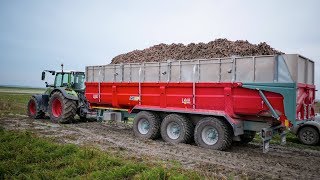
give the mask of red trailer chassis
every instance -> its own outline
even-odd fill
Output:
[[[92,109],[125,109],[130,113],[138,113],[142,111],[157,113],[162,119],[169,114],[175,113],[184,114],[192,121],[194,126],[202,119],[209,116],[218,117],[228,122],[232,129],[233,139],[237,139],[237,137],[241,137],[248,132],[262,131],[262,135],[265,141],[267,147],[272,135],[277,132],[284,136],[284,127],[293,125],[288,121],[285,111],[284,98],[282,94],[268,91],[262,91],[258,89],[251,89],[244,87],[242,83],[237,82],[223,83],[176,83],[172,82],[166,83],[161,82],[157,83],[146,82],[142,83],[134,82],[87,82],[85,95]],[[312,105],[314,100],[314,86],[299,84],[298,87],[297,108],[296,113],[301,117],[292,121],[314,118],[314,110]],[[309,111],[302,108],[306,105],[311,107]],[[271,108],[276,115],[272,114]],[[261,97],[261,93],[265,98]]]
[[[141,95],[139,95],[139,83],[101,83],[93,82],[91,83],[86,83],[86,97],[92,107],[107,107],[127,109],[131,112],[140,109],[156,109],[160,111],[182,111],[194,114],[208,114],[226,116],[230,117],[232,119],[247,119],[258,120],[257,117],[262,116],[266,118],[270,116],[268,106],[265,105],[260,96],[258,91],[241,87],[243,83],[197,83],[195,87],[195,96],[193,96],[193,83],[141,83]],[[270,102],[280,115],[284,115],[283,97],[279,94],[271,92],[264,92],[264,93]]]

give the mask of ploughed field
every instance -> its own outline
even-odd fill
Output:
[[[14,118],[1,117],[0,126],[7,130],[30,131],[41,137],[48,137],[59,143],[64,144],[69,143],[81,146],[91,146],[99,148],[106,152],[120,153],[126,157],[138,159],[144,162],[156,162],[160,161],[165,162],[170,166],[173,162],[180,164],[183,169],[191,169],[197,172],[204,177],[238,177],[261,178],[279,178],[316,179],[320,179],[320,148],[295,144],[294,140],[290,140],[289,145],[283,146],[272,144],[270,152],[266,154],[262,153],[261,145],[256,141],[245,146],[233,146],[229,151],[218,151],[206,149],[198,147],[193,144],[170,144],[160,139],[156,140],[142,140],[134,137],[131,125],[120,123],[110,123],[92,122],[68,124],[59,124],[51,123],[49,119],[35,120],[24,117]]]
[[[60,144],[74,144],[80,147],[91,147],[101,149],[103,153],[119,155],[125,159],[133,159],[136,161],[147,164],[162,162],[162,166],[170,169],[178,165],[181,169],[170,171],[164,176],[153,170],[151,171],[157,173],[157,178],[168,177],[174,173],[185,173],[192,170],[198,175],[188,174],[184,177],[195,178],[193,177],[207,178],[211,177],[222,178],[238,177],[243,178],[253,178],[320,179],[320,146],[308,146],[300,144],[297,139],[291,134],[288,135],[288,144],[285,146],[280,146],[276,142],[271,145],[270,153],[262,154],[261,144],[258,135],[253,142],[245,146],[235,145],[228,151],[218,151],[201,148],[194,145],[194,143],[188,144],[172,144],[165,142],[161,139],[155,140],[142,140],[134,137],[131,124],[107,122],[92,122],[68,124],[59,124],[53,123],[48,119],[35,120],[31,119],[26,116],[26,105],[31,94],[19,93],[19,89],[16,89],[10,93],[6,91],[2,93],[0,87],[0,127],[6,131],[25,131],[34,133],[36,136],[49,138]],[[75,172],[79,171],[77,167],[73,167]],[[136,177],[145,177],[140,175]],[[149,174],[148,170],[145,174]],[[119,176],[123,178],[127,176]],[[136,176],[128,176],[131,178]]]

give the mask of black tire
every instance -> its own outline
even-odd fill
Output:
[[[256,134],[256,132],[254,131],[245,131],[243,135],[240,135],[240,142],[238,143],[243,144],[247,144],[253,140]]]
[[[299,130],[298,135],[298,139],[299,139],[301,143],[308,145],[317,145],[319,142],[319,131],[315,128],[311,126],[306,126],[304,127],[303,127]]]
[[[79,115],[79,122],[88,122],[88,118],[87,120],[86,116],[83,116]]]
[[[49,106],[48,110],[50,118],[53,122],[66,123],[72,122],[73,121],[77,111],[77,103],[76,101],[65,98],[61,92],[54,92],[49,101]],[[54,111],[58,111],[59,108],[55,107],[55,103],[59,104],[58,103],[59,101],[61,105],[61,109],[60,113]]]
[[[133,124],[133,129],[135,136],[140,138],[147,139],[155,139],[159,137],[160,135],[160,126],[161,122],[160,119],[157,114],[151,112],[145,111],[141,111],[135,116]],[[144,125],[147,127],[142,127],[142,125]]]
[[[88,122],[88,119],[86,118],[86,114],[81,114],[80,112],[80,108],[78,108],[76,113],[79,117],[80,118],[76,120],[79,122]]]
[[[45,111],[44,113],[41,109],[40,111],[40,103],[35,99],[37,98],[31,97],[28,103],[27,109],[27,113],[30,118],[36,119],[40,119],[45,117]]]
[[[196,126],[194,136],[195,142],[198,146],[210,149],[219,150],[224,150],[228,149],[231,145],[233,140],[233,135],[231,127],[224,121],[216,118],[210,117],[206,117],[199,121]],[[213,140],[205,137],[206,135],[209,136],[209,134],[204,131],[210,130],[213,134],[214,139]],[[213,141],[211,142],[208,141]]]
[[[188,143],[192,140],[194,128],[192,122],[185,117],[185,116],[177,114],[168,114],[164,119],[161,124],[161,133],[162,139],[166,141],[166,142],[175,143]],[[170,129],[177,130],[179,134],[175,134],[174,132],[170,131]]]

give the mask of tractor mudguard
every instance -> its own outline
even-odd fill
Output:
[[[49,95],[41,94],[36,94],[32,96],[36,99],[40,106],[40,109],[44,112],[46,112],[48,107]]]
[[[60,91],[63,95],[66,98],[72,100],[78,101],[79,99],[77,94],[74,90],[64,87],[58,87],[54,89],[51,93],[52,96],[53,92]]]

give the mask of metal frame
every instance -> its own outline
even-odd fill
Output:
[[[157,67],[156,73],[158,77],[151,77],[155,79],[151,82],[193,82],[193,76],[191,71],[188,75],[188,67],[196,65],[198,66],[198,82],[224,82],[233,81],[231,82],[266,83],[279,82],[278,76],[279,74],[279,56],[283,59],[285,64],[290,61],[291,66],[287,70],[289,75],[288,79],[292,79],[294,82],[301,83],[314,82],[314,77],[310,77],[314,72],[314,62],[302,56],[294,54],[287,54],[283,55],[274,55],[256,56],[238,57],[234,56],[230,58],[195,59],[191,60],[169,60],[165,62],[127,63],[125,68],[124,64],[112,64],[101,66],[90,66],[86,67],[87,77],[87,82],[91,82],[98,81],[97,76],[97,67],[105,69],[103,75],[106,76],[107,69],[112,69],[114,77],[109,81],[126,82],[131,82],[138,81],[136,70],[137,68],[142,67],[142,71],[140,75],[140,82],[146,82],[146,72],[149,67]],[[200,74],[205,68],[205,72],[210,72],[207,65],[211,64],[217,64],[220,66],[212,66],[215,70],[214,77],[208,76],[212,78],[205,78]],[[306,70],[302,76],[298,70],[298,66],[292,62],[303,62],[303,67]],[[267,63],[267,69],[271,69],[264,72],[270,80],[263,80],[264,75],[260,73],[264,71],[263,64],[273,61],[271,63]],[[241,68],[237,66],[243,59],[249,65],[248,70],[243,65]],[[254,76],[246,77],[245,74],[247,70]],[[227,66],[223,66],[223,64],[230,64],[231,69],[229,70]],[[115,78],[121,73],[121,78]],[[161,77],[167,76],[165,80]],[[116,72],[118,68],[121,72]],[[252,62],[248,61],[252,58]],[[178,68],[171,69],[176,66]],[[273,75],[269,73],[273,71]],[[239,73],[243,75],[239,77]],[[165,68],[166,70],[161,73]],[[175,73],[173,75],[173,69]],[[102,80],[106,82],[106,79]],[[298,82],[302,80],[304,82]]]

